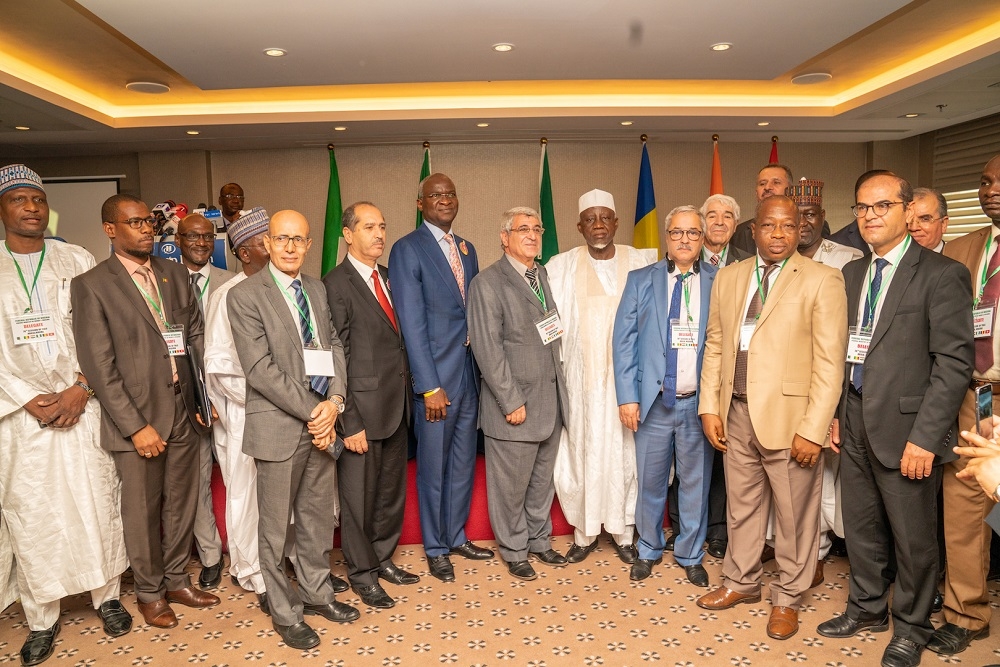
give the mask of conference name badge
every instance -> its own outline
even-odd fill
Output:
[[[671,347],[674,349],[697,349],[697,344],[698,327],[696,322],[684,321],[677,319],[670,319],[671,341]]]
[[[547,345],[563,336],[565,332],[558,313],[556,310],[550,310],[542,319],[535,322],[536,328],[544,345]]]
[[[988,304],[981,304],[973,309],[973,325],[975,338],[989,338],[992,334],[992,328],[995,318],[996,303],[990,303]]]
[[[873,332],[871,328],[851,327],[849,333],[846,361],[853,364],[864,364],[871,342]]]
[[[34,312],[12,318],[12,332],[15,345],[30,344],[37,344],[55,340],[57,336],[54,318],[50,313],[40,312]]]
[[[162,333],[165,342],[170,356],[182,356],[186,355],[186,344],[184,334],[184,326],[179,324],[167,327]]]
[[[740,336],[739,351],[749,351],[750,342],[756,327],[756,320],[745,321],[741,327],[740,332]]]
[[[335,376],[333,351],[332,347],[315,344],[303,348],[303,354],[306,376],[323,376],[331,378]]]

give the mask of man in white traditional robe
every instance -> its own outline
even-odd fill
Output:
[[[581,562],[595,549],[603,526],[612,538],[612,544],[622,561],[631,565],[637,556],[633,543],[637,495],[636,462],[633,434],[619,420],[612,359],[612,336],[615,317],[628,272],[656,262],[655,251],[613,244],[618,223],[612,194],[594,189],[579,198],[580,218],[577,227],[587,244],[552,257],[545,266],[566,334],[563,338],[563,361],[570,404],[575,407],[564,424],[554,472],[555,486],[562,512],[574,529],[574,543],[566,554],[568,562]]]
[[[51,656],[59,629],[60,599],[69,595],[89,591],[107,634],[116,638],[131,631],[132,617],[119,602],[120,575],[127,567],[120,511],[120,481],[110,455],[100,447],[101,410],[78,365],[72,329],[69,286],[73,278],[96,265],[93,256],[83,248],[43,237],[49,222],[49,209],[40,177],[22,164],[0,167],[0,213],[7,237],[0,255],[0,508],[0,586],[14,583],[9,567],[16,569],[16,589],[0,589],[0,605],[7,606],[19,593],[30,633],[19,654],[24,665],[37,665]]]

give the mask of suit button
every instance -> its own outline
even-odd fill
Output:
[[[163,357],[164,359],[168,359],[169,358],[169,354],[164,354]]]
[[[657,384],[660,385],[661,383],[661,381],[659,380],[657,380]]]

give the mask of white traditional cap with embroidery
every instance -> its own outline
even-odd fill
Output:
[[[23,164],[12,164],[0,168],[0,195],[12,189],[23,187],[29,187],[38,189],[44,192],[41,176]]]
[[[269,217],[266,211],[263,207],[255,207],[248,211],[236,220],[228,225],[228,233],[233,249],[237,248],[244,242],[257,235],[267,231],[269,224]]]
[[[594,189],[586,193],[579,198],[579,213],[581,213],[589,208],[596,207],[606,207],[615,213],[615,205],[613,196],[609,193],[598,189]]]

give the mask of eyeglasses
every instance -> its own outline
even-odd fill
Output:
[[[449,200],[457,200],[457,192],[449,192],[439,193],[435,192],[424,195],[424,198],[428,199],[432,201],[436,201],[448,199]]]
[[[269,236],[274,246],[279,249],[284,248],[291,242],[294,247],[300,249],[305,247],[312,240],[308,237],[297,236],[291,237],[284,235],[279,235],[277,236]]]
[[[922,226],[928,226],[936,222],[943,220],[943,217],[935,217],[931,215],[924,215],[915,217],[914,222]]]
[[[858,203],[850,208],[856,218],[864,218],[871,209],[878,218],[886,214],[892,206],[905,203],[901,201],[881,201],[870,205],[868,204]]]
[[[200,240],[208,242],[214,241],[216,237],[216,233],[212,232],[213,233],[206,233],[202,234],[196,233],[190,233],[178,234],[177,236],[186,240],[189,242],[194,243]]]
[[[542,226],[528,226],[524,225],[510,230],[510,233],[516,233],[526,235],[529,233],[534,233],[538,235],[542,235],[545,231]]]
[[[234,200],[232,199],[244,200],[246,195],[241,194],[225,194],[221,196],[227,200]]]
[[[673,229],[667,231],[667,235],[671,240],[676,241],[681,240],[685,235],[688,240],[697,241],[703,236],[703,232],[698,229]]]
[[[131,218],[121,221],[116,221],[115,224],[126,224],[135,230],[141,230],[144,224],[155,230],[157,225],[156,219],[151,216],[147,218]]]

